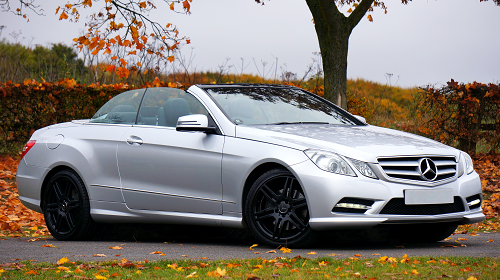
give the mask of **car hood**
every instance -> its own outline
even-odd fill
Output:
[[[345,156],[367,162],[377,162],[377,157],[390,156],[431,155],[453,155],[458,159],[459,154],[458,150],[427,138],[395,130],[368,125],[362,126],[331,125],[325,124],[287,124],[285,125],[261,125],[243,126],[241,125],[236,127],[236,137],[265,142],[301,150],[310,149],[319,149],[332,151]]]

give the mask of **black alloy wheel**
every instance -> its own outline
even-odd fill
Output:
[[[255,181],[250,190],[245,205],[245,219],[255,237],[260,241],[273,246],[282,246],[291,247],[304,246],[312,241],[312,231],[309,225],[309,212],[305,195],[299,183],[290,171],[282,169],[273,169],[263,174]]]
[[[90,205],[88,196],[83,183],[79,176],[73,170],[61,170],[51,177],[44,191],[43,202],[42,208],[44,213],[45,220],[47,227],[53,236],[59,240],[79,240],[87,238],[95,223],[90,216]]]

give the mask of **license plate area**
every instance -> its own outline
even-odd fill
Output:
[[[452,189],[435,189],[431,190],[404,190],[405,205],[415,205],[436,204],[448,204],[454,202],[453,191]]]

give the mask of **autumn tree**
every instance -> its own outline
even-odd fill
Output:
[[[139,62],[130,63],[130,56],[145,54],[155,55],[161,60],[173,62],[174,58],[172,54],[183,43],[190,43],[189,39],[179,36],[179,30],[171,23],[164,25],[149,19],[149,11],[157,8],[152,1],[130,0],[73,0],[56,10],[60,20],[79,21],[81,8],[91,8],[94,2],[99,3],[101,10],[90,17],[86,24],[87,32],[74,40],[79,49],[88,48],[94,56],[100,54],[108,55],[115,61],[118,67],[110,66],[109,71],[115,71],[120,76],[124,77],[128,76],[129,70],[136,71],[143,65]],[[375,9],[379,8],[387,12],[384,2],[377,0],[305,0],[313,17],[321,53],[324,73],[325,97],[344,108],[347,106],[346,88],[347,82],[347,61],[349,37],[353,30],[364,16]],[[26,10],[38,13],[42,11],[35,0],[9,0],[18,3],[18,8],[14,9],[7,0],[0,0],[0,9],[4,11],[11,11],[26,18]],[[162,0],[161,4],[166,4],[165,8],[180,13],[190,13],[190,7],[192,0]],[[341,12],[338,7],[349,5],[348,16]],[[413,0],[400,0],[404,5]],[[258,3],[263,4],[265,0],[253,0]],[[368,14],[367,19],[372,22],[372,15]],[[500,0],[491,0],[500,5]],[[488,0],[478,0],[482,2]]]
[[[376,0],[305,0],[313,17],[313,18],[321,52],[323,64],[325,92],[324,90],[324,97],[334,102],[343,108],[347,108],[347,62],[349,38],[353,30],[364,16],[376,8],[381,8],[386,14],[387,10],[384,2]],[[347,16],[338,9],[345,5],[351,6]],[[368,14],[366,19],[373,21],[372,15]],[[264,0],[255,0],[257,3],[264,4]],[[408,4],[409,0],[400,0],[404,4]],[[500,6],[500,0],[493,0],[496,4]],[[479,0],[481,2],[488,0]]]
[[[84,34],[74,39],[75,45],[81,50],[86,47],[94,55],[106,55],[117,65],[112,65],[106,70],[115,72],[121,77],[128,77],[130,71],[138,71],[143,66],[139,58],[148,55],[155,56],[159,62],[174,62],[173,52],[178,49],[181,44],[190,44],[190,39],[180,36],[176,26],[171,23],[161,24],[153,20],[149,16],[150,11],[157,8],[152,1],[130,0],[71,0],[66,4],[59,6],[55,12],[61,21],[79,22],[82,9],[91,8],[97,11],[87,18],[85,25],[86,29]],[[4,12],[12,12],[29,20],[29,14],[34,13],[39,15],[44,13],[39,0],[0,0],[0,10]],[[179,13],[189,14],[191,0],[162,0],[163,8]],[[96,2],[98,7],[92,8]]]

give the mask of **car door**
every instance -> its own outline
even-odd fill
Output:
[[[128,207],[132,209],[191,213],[222,214],[222,204],[221,165],[224,136],[199,132],[188,132],[176,131],[175,127],[178,116],[200,113],[208,115],[206,109],[194,96],[179,89],[149,88],[146,92],[139,111],[138,122],[143,121],[128,129],[123,135],[119,142],[117,156],[123,196]],[[156,116],[150,114],[156,110]]]
[[[123,198],[120,188],[120,181],[116,158],[117,146],[122,136],[135,122],[140,103],[143,98],[145,89],[137,89],[125,92],[115,97],[102,106],[91,119],[82,126],[76,128],[72,137],[68,138],[66,141],[72,141],[71,145],[79,147],[82,155],[84,155],[88,164],[88,168],[79,172],[90,172],[83,175],[88,185],[89,196],[91,200],[102,201],[123,202]]]

